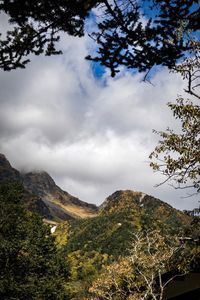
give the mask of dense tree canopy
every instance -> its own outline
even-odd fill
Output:
[[[190,263],[191,257],[187,257],[187,262],[183,262],[185,253],[185,246],[181,245],[179,239],[176,237],[167,236],[163,237],[160,232],[155,230],[155,231],[146,232],[144,231],[133,234],[133,240],[131,244],[129,256],[124,257],[120,257],[119,260],[105,267],[104,268],[89,290],[90,295],[92,296],[87,299],[96,300],[146,300],[150,299],[159,300],[165,299],[164,293],[167,286],[176,276],[182,276],[190,270]],[[168,272],[171,275],[165,278],[164,274]]]
[[[48,55],[56,54],[60,53],[56,46],[61,31],[71,35],[81,37],[84,33],[84,23],[92,8],[96,7],[95,16],[98,30],[91,35],[97,43],[98,49],[97,53],[94,57],[88,56],[88,58],[99,62],[110,69],[113,77],[121,65],[131,69],[135,68],[141,71],[148,71],[155,65],[164,65],[169,67],[174,66],[175,63],[190,47],[185,40],[184,36],[178,38],[178,31],[180,24],[184,24],[186,30],[191,30],[194,34],[200,27],[198,20],[200,12],[198,0],[170,0],[166,1],[158,0],[147,0],[143,1],[129,0],[86,0],[88,1],[78,0],[73,1],[67,0],[50,1],[44,0],[37,1],[7,0],[0,0],[0,11],[6,13],[14,28],[7,32],[7,38],[0,37],[0,69],[9,70],[16,68],[24,68],[28,60],[27,56],[32,53],[36,55],[44,53]]]
[[[34,214],[25,210],[21,202],[23,193],[23,188],[16,183],[4,184],[0,186],[0,299],[24,300],[33,299],[67,299],[65,292],[65,265],[55,248],[54,240],[50,233],[48,226],[43,224],[41,218]]]

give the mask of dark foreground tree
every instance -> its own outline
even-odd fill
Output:
[[[64,263],[57,252],[54,244],[54,240],[50,233],[49,229],[38,216],[24,209],[21,200],[23,193],[23,189],[19,184],[5,184],[0,186],[0,299],[25,300],[30,299],[67,299],[65,292],[65,278],[66,272]]]
[[[98,44],[98,53],[94,57],[88,56],[88,58],[99,62],[104,66],[110,68],[112,77],[118,72],[120,66],[124,66],[130,69],[136,68],[140,71],[148,71],[155,65],[164,65],[170,67],[175,65],[176,61],[184,55],[190,47],[183,34],[181,40],[178,36],[180,25],[184,25],[186,30],[190,30],[194,33],[200,28],[199,15],[200,17],[199,0],[147,0],[143,1],[129,0],[65,0],[51,1],[43,0],[35,1],[29,0],[25,1],[21,0],[0,0],[0,12],[6,13],[14,28],[7,32],[7,38],[0,37],[0,68],[7,70],[18,68],[24,68],[28,61],[27,56],[30,54],[38,55],[44,53],[47,55],[57,54],[61,52],[56,48],[56,43],[59,39],[60,31],[80,38],[84,33],[84,23],[92,8],[98,7],[96,19],[98,29],[92,36]]]
[[[179,59],[184,56],[186,52],[190,49],[190,45],[185,38],[185,33],[180,38],[179,33],[180,26],[185,26],[185,32],[190,31],[194,33],[200,29],[200,9],[198,0],[147,0],[143,1],[131,0],[113,0],[115,1],[104,0],[99,13],[101,17],[97,18],[98,29],[92,35],[98,45],[98,54],[87,58],[99,62],[111,70],[111,75],[115,76],[120,66],[124,66],[130,69],[136,69],[142,72],[144,71],[148,72],[154,65],[162,65],[172,68]]]
[[[0,0],[0,12],[6,13],[13,28],[7,32],[6,38],[0,37],[0,68],[7,70],[18,68],[24,68],[28,61],[30,60],[26,58],[29,54],[41,55],[40,54],[45,53],[45,55],[59,54],[61,52],[56,47],[56,42],[58,42],[60,32],[64,32],[71,35],[79,37],[83,35],[84,23],[90,9],[98,1],[94,0],[89,1],[77,0],[56,0],[43,0],[35,1],[29,0],[25,1],[21,0]]]

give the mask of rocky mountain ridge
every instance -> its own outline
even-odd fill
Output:
[[[92,217],[96,215],[98,211],[98,209],[95,205],[87,203],[75,197],[64,191],[59,187],[58,187],[54,181],[48,173],[44,171],[37,172],[21,173],[17,170],[13,168],[7,159],[4,154],[0,154],[0,182],[12,181],[16,181],[21,182],[25,189],[24,198],[24,202],[27,208],[40,214],[44,218],[48,220],[58,221],[68,220],[78,218]]]
[[[24,201],[28,209],[37,212],[45,219],[56,222],[87,218],[101,216],[110,218],[112,215],[115,218],[121,214],[133,218],[133,223],[142,222],[146,222],[146,227],[150,226],[151,221],[155,219],[159,223],[163,222],[173,227],[181,226],[188,222],[188,217],[182,212],[175,209],[168,204],[149,195],[139,192],[128,190],[120,191],[116,191],[106,199],[100,207],[84,202],[58,187],[54,181],[48,173],[43,171],[38,172],[20,173],[18,170],[14,169],[4,155],[0,153],[0,182],[9,180],[12,181],[18,181],[22,183],[25,189],[24,197]],[[122,223],[121,219],[117,217],[120,221],[117,223]]]
[[[18,181],[21,180],[20,172],[12,167],[10,163],[5,156],[5,155],[0,153],[0,182],[8,180]]]

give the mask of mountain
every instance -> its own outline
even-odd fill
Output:
[[[89,249],[91,245],[96,245],[97,249],[100,243],[103,252],[106,247],[108,252],[114,239],[118,244],[116,252],[123,248],[123,240],[125,236],[127,239],[132,231],[140,228],[144,229],[157,228],[166,232],[181,230],[189,221],[191,217],[175,209],[168,204],[160,200],[141,192],[137,192],[128,190],[124,191],[117,191],[108,197],[100,207],[84,202],[58,187],[49,174],[45,172],[32,172],[21,174],[18,170],[14,169],[4,155],[0,153],[0,182],[7,181],[18,181],[22,183],[25,189],[24,198],[24,202],[28,209],[37,212],[45,219],[58,222],[63,221],[70,221],[70,225],[66,228],[72,228],[70,240],[68,246],[77,249],[83,246]]]
[[[127,281],[127,276],[122,280],[123,273],[127,266],[124,259],[130,255],[130,250],[134,244],[134,234],[141,236],[141,233],[156,231],[165,239],[166,243],[173,244],[173,237],[177,235],[180,237],[185,237],[190,241],[190,237],[193,237],[193,230],[194,226],[198,228],[197,222],[192,228],[193,218],[176,209],[164,202],[149,195],[139,192],[128,190],[124,191],[120,190],[109,196],[99,208],[99,214],[95,217],[89,219],[75,220],[59,224],[54,234],[56,238],[56,242],[67,261],[69,273],[69,281],[67,287],[68,294],[70,299],[78,300],[83,299],[94,299],[91,297],[86,298],[87,293],[91,286],[100,287],[102,278],[105,278],[101,291],[106,290],[110,283],[110,278],[113,278],[111,292],[115,289],[116,286],[125,283],[131,283],[134,277]],[[194,244],[186,251],[191,255]],[[116,299],[127,299],[127,297],[116,296]],[[114,283],[115,275],[119,272],[116,282]],[[186,242],[181,238],[180,245]],[[195,260],[194,265],[198,264],[198,260]],[[197,230],[197,241],[199,235]],[[92,282],[95,282],[94,286]]]
[[[79,220],[72,221],[66,227],[61,226],[57,231],[58,240],[64,240],[63,235],[67,236],[66,240],[65,251],[69,253],[71,252],[84,250],[85,251],[96,251],[100,253],[105,253],[109,255],[116,256],[127,254],[129,244],[133,238],[133,233],[142,230],[158,230],[165,235],[182,234],[187,226],[191,223],[192,218],[162,201],[144,193],[127,190],[123,191],[118,191],[109,196],[100,207],[99,215],[91,219]]]
[[[26,190],[27,190],[31,193],[36,195],[42,199],[44,203],[48,206],[54,217],[54,219],[59,218],[64,220],[64,214],[67,213],[68,217],[67,219],[79,218],[92,217],[96,215],[98,210],[96,206],[92,204],[89,204],[71,195],[67,192],[58,187],[48,173],[43,171],[41,172],[30,172],[22,176],[23,180],[23,184]]]
[[[32,195],[29,191],[25,190],[24,193],[23,198],[26,208],[34,212],[38,213],[47,219],[51,219],[51,214],[49,209],[46,204],[42,201],[42,199],[33,194]],[[0,183],[3,183],[9,181],[16,181],[22,183],[22,177],[19,171],[12,167],[10,163],[5,156],[6,155],[0,154]]]
[[[21,179],[20,172],[15,169],[11,166],[9,162],[5,156],[5,155],[0,153],[0,182],[7,181],[7,180],[20,181]]]
[[[113,213],[117,213],[121,211],[129,210],[138,216],[146,219],[146,222],[152,218],[159,223],[164,223],[165,225],[173,228],[182,227],[188,219],[186,215],[182,211],[177,210],[167,203],[147,194],[140,192],[129,190],[123,191],[117,191],[107,198],[100,208],[100,214],[105,215],[109,215]]]
[[[17,170],[13,168],[7,159],[4,154],[0,154],[0,182],[12,181],[16,181],[21,182],[25,189],[24,196],[24,202],[27,208],[32,211],[39,213],[44,219],[58,222],[63,221],[70,220],[75,218],[79,218],[92,217],[96,215],[98,211],[98,209],[95,205],[84,202],[64,191],[56,185],[54,181],[49,174],[43,171],[41,172],[30,172],[26,174],[22,174]]]

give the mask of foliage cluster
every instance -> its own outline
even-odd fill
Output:
[[[184,35],[179,36],[179,28],[183,25],[194,34],[199,28],[199,24],[198,20],[199,16],[198,1],[186,0],[188,1],[178,0],[171,0],[167,1],[159,0],[135,1],[129,0],[123,1],[120,0],[116,1],[103,1],[103,6],[104,13],[102,18],[97,22],[98,26],[97,32],[92,34],[99,47],[98,54],[93,58],[87,57],[99,62],[110,69],[113,77],[120,70],[119,66],[124,66],[130,69],[136,69],[140,71],[149,71],[154,65],[163,65],[172,68],[179,59],[184,56],[187,51],[190,50],[190,45]]]
[[[150,299],[158,300],[163,299],[164,289],[175,276],[176,272],[167,279],[162,278],[164,273],[171,271],[172,266],[178,265],[180,259],[184,254],[184,247],[182,246],[177,238],[165,237],[162,236],[159,231],[155,231],[147,232],[143,231],[135,234],[134,233],[129,255],[121,258],[110,265],[105,267],[100,275],[89,290],[92,299],[98,300],[101,299],[110,300],[127,299],[131,300]],[[179,275],[185,274],[187,271],[186,267],[189,267],[189,260],[187,265],[182,271],[179,267]]]
[[[75,36],[82,36],[84,29],[84,22],[89,10],[97,1],[82,1],[76,0],[72,1],[68,0],[49,1],[45,0],[38,1],[8,0],[2,0],[0,3],[0,11],[6,13],[9,19],[9,22],[14,26],[7,33],[6,38],[0,38],[0,68],[7,70],[18,68],[24,68],[29,61],[26,57],[31,54],[39,55],[43,53],[46,55],[52,55],[62,53],[56,48],[55,44],[59,41],[60,31]]]
[[[159,171],[167,177],[165,181],[170,181],[177,188],[186,188],[191,187],[195,189],[198,194],[200,191],[200,113],[200,107],[199,103],[200,97],[199,91],[200,83],[199,84],[200,76],[200,58],[199,54],[200,47],[200,43],[191,39],[190,38],[191,50],[191,57],[174,67],[174,72],[180,74],[187,84],[186,92],[190,95],[191,99],[186,99],[183,97],[179,96],[175,103],[170,102],[168,105],[172,111],[174,116],[179,122],[181,128],[178,132],[170,128],[163,132],[159,132],[155,131],[160,137],[158,144],[149,157],[152,161],[150,165],[155,171]]]
[[[155,65],[162,65],[170,67],[174,66],[177,60],[185,54],[190,47],[186,40],[184,35],[179,36],[179,28],[181,24],[185,24],[186,29],[194,33],[199,30],[199,17],[198,0],[171,0],[167,1],[159,0],[148,0],[144,1],[128,0],[118,0],[114,1],[110,0],[77,0],[73,1],[67,0],[50,1],[44,0],[37,1],[7,0],[2,0],[0,3],[0,11],[6,13],[10,23],[14,25],[12,29],[7,32],[7,37],[0,40],[0,68],[7,70],[18,68],[24,68],[29,60],[28,55],[31,54],[39,55],[43,53],[47,55],[58,54],[61,52],[55,47],[61,32],[80,37],[84,34],[84,25],[87,17],[94,7],[97,7],[96,21],[98,30],[90,34],[97,44],[98,48],[97,54],[94,57],[88,56],[88,58],[99,62],[110,69],[112,77],[118,72],[121,65],[131,69],[137,68],[140,71],[148,71]],[[145,14],[149,9],[150,13]]]
[[[21,300],[34,299],[67,299],[67,295],[65,291],[65,278],[67,278],[67,270],[65,261],[59,254],[55,246],[54,239],[50,233],[49,228],[45,225],[40,217],[26,210],[22,204],[23,188],[17,183],[9,183],[0,185],[0,298],[3,299]]]

